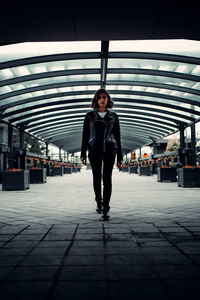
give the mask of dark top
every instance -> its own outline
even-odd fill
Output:
[[[114,112],[107,109],[107,112],[103,119],[98,115],[98,110],[91,111],[86,114],[83,126],[82,142],[81,153],[81,157],[86,157],[86,151],[92,152],[96,155],[101,155],[104,151],[106,152],[117,153],[117,161],[120,162],[123,160],[121,145],[120,136],[120,128],[118,115]]]

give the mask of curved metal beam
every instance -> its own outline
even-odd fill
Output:
[[[193,57],[187,56],[170,54],[145,52],[140,52],[122,51],[118,52],[116,51],[112,51],[114,52],[109,52],[108,57],[109,58],[114,58],[137,59],[141,59],[154,60],[171,61],[190,64],[200,65],[200,58]]]
[[[52,89],[57,88],[68,87],[81,86],[85,86],[100,85],[100,80],[96,80],[92,81],[80,81],[64,82],[48,84],[26,88],[18,90],[11,92],[5,93],[1,95],[0,96],[0,100],[3,100],[8,98],[17,96],[38,91]]]
[[[69,134],[73,134],[75,130],[79,132],[82,132],[82,123],[81,125],[77,125],[72,127],[72,128],[67,127],[60,130],[53,130],[48,133],[42,134],[37,136],[44,139],[51,138],[52,138],[52,141],[54,141],[56,136],[65,135],[68,133]],[[134,135],[144,136],[145,137],[150,135],[148,134],[152,134],[152,131],[137,128],[135,129],[134,130]],[[154,136],[160,137],[163,135],[155,133],[154,132]],[[123,131],[123,126],[121,129],[122,133]],[[130,128],[132,126],[125,126]],[[127,132],[127,129],[126,130]]]
[[[200,91],[195,89],[178,86],[171,84],[160,83],[154,82],[142,81],[138,81],[120,80],[107,80],[107,85],[120,85],[137,86],[152,87],[162,89],[164,89],[176,91],[180,91],[180,92],[193,94],[199,96],[200,96]]]
[[[2,118],[6,118],[13,115],[22,113],[28,111],[44,107],[52,106],[57,105],[71,104],[84,103],[88,105],[88,99],[86,98],[77,99],[73,100],[74,99],[66,100],[61,100],[38,104],[26,107],[21,109],[13,110],[7,113],[4,112],[2,116],[4,117]],[[138,99],[120,98],[112,97],[113,102],[114,101],[127,103],[131,103],[147,104],[157,106],[167,107],[172,109],[177,110],[183,111],[189,113],[189,114],[198,115],[200,116],[200,112],[193,109],[191,109],[166,103],[160,102],[156,102],[148,100]],[[19,106],[18,104],[15,105]],[[121,105],[122,104],[118,105],[121,106]]]
[[[69,124],[65,124],[59,125],[55,127],[48,127],[45,129],[41,130],[31,131],[31,133],[36,135],[41,136],[42,134],[47,135],[49,131],[51,133],[55,132],[59,132],[61,130],[66,128],[67,129],[73,128],[80,127],[82,128],[83,124],[83,122],[76,121]],[[121,126],[122,128],[126,127],[136,129],[146,130],[148,132],[153,132],[160,135],[167,134],[169,134],[169,131],[159,128],[155,128],[151,126],[145,125],[138,124],[140,125],[138,125],[134,123],[128,123],[124,121],[120,121]]]
[[[80,147],[81,145],[81,133],[82,133],[77,127],[76,129],[68,130],[63,131],[62,133],[54,134],[51,141],[53,143],[54,143],[56,146],[59,141],[63,141],[61,143],[62,145],[64,139],[66,142],[68,138],[68,136],[72,135],[74,136],[74,140],[77,141],[79,140]],[[122,135],[122,144],[123,142],[123,138],[124,136],[128,136],[135,139],[136,140],[141,141],[143,144],[148,142],[150,141],[149,137],[146,136],[142,134],[134,132],[134,134],[132,134],[132,132],[127,135],[127,131],[123,134]],[[77,140],[77,136],[80,136],[80,138],[78,139]]]
[[[61,137],[57,137],[54,143],[59,146],[65,147],[66,149],[75,145],[78,149],[80,152],[81,142],[80,143],[82,135],[80,132],[74,134],[73,130],[72,133],[72,135],[67,137],[66,135],[61,135]],[[141,139],[141,137],[134,136],[134,138],[130,132],[127,136],[127,132],[124,132],[122,136],[122,148],[124,148],[124,144],[126,143],[128,145],[133,147],[136,146],[140,146],[145,144],[149,142],[150,140],[146,138],[145,139]],[[133,137],[134,139],[134,140],[132,139]],[[131,141],[130,139],[131,136]]]
[[[107,70],[107,74],[136,74],[143,75],[158,76],[181,79],[186,80],[198,82],[200,81],[200,76],[196,75],[182,73],[178,72],[153,69],[137,68],[108,68]]]
[[[23,94],[30,93],[43,90],[50,89],[66,87],[81,86],[86,86],[99,85],[100,81],[73,81],[71,82],[67,82],[55,83],[37,86],[29,88],[26,88],[6,93],[0,95],[0,100],[3,100],[12,97],[18,96]],[[160,98],[165,98],[171,100],[188,103],[191,104],[195,105],[200,106],[200,101],[173,96],[157,93],[148,92],[132,91],[131,95],[140,95],[144,96],[145,95]],[[169,86],[173,88],[173,85],[162,84],[158,83],[151,83],[141,82],[127,81],[113,80],[109,80],[108,82],[107,80],[107,85],[127,85],[150,86],[158,88],[168,89]],[[200,93],[197,89],[197,92],[192,89],[181,87],[177,87],[177,90],[188,93],[192,93],[190,92],[194,91],[193,94],[200,95]],[[116,94],[118,92],[114,91],[112,92]],[[175,88],[172,89],[176,90]],[[125,95],[125,90],[124,93]]]
[[[19,66],[49,62],[66,60],[95,59],[101,59],[101,52],[81,52],[79,53],[64,53],[48,55],[44,55],[38,56],[19,59],[4,62],[0,63],[0,69],[10,68]],[[141,52],[120,52],[114,51],[108,53],[108,58],[123,58],[142,59],[153,60],[172,61],[190,64],[194,64],[198,65],[200,64],[200,60],[199,58],[180,55],[166,54],[161,53]]]
[[[154,114],[152,114],[144,112],[142,114],[138,112],[136,112],[128,111],[129,116],[126,117],[134,116],[134,118],[149,121],[147,120],[152,121],[158,123],[165,124],[167,123],[162,120],[168,120],[166,121],[172,122],[172,124],[168,123],[167,124],[167,125],[172,127],[177,128],[176,124],[178,123],[177,119],[173,119],[165,116],[162,116],[162,118],[159,117],[161,116]],[[59,113],[53,114],[52,113],[51,118],[61,116],[59,115],[63,115],[66,116],[66,112],[64,113]],[[16,125],[20,126],[24,124],[26,122],[22,121],[24,122],[20,122]],[[45,115],[47,116],[43,116],[43,120],[45,118],[49,118],[49,115]],[[179,123],[181,123],[185,125],[187,125],[187,123],[179,121]],[[118,110],[119,114],[119,118],[120,116],[120,112],[124,113],[124,111],[122,111]],[[146,117],[144,116],[153,118],[154,119],[144,118]],[[36,118],[39,120],[40,120],[40,118]],[[139,117],[136,115],[140,115]],[[31,121],[35,121],[34,119]],[[76,113],[76,112],[77,111],[73,112]],[[85,115],[85,113],[82,114]],[[160,118],[161,120],[159,121]],[[30,124],[29,127],[30,129]],[[66,118],[65,116],[64,118]]]
[[[82,91],[64,92],[49,94],[30,98],[12,102],[13,103],[8,103],[0,106],[2,111],[15,106],[18,105],[18,106],[34,102],[39,101],[55,98],[67,97],[68,96],[87,95],[91,94],[92,95],[94,94],[95,90],[88,90],[90,91],[85,90],[87,91]],[[147,97],[165,99],[177,102],[186,103],[188,104],[200,106],[200,101],[196,101],[183,98],[180,97],[167,95],[158,93],[146,92],[135,91],[121,90],[108,90],[111,95],[112,98],[112,94],[127,95],[135,96],[133,95],[135,95],[143,97]]]
[[[20,120],[29,118],[36,115],[45,114],[53,112],[55,112],[55,108],[50,108],[52,109],[47,109],[42,111],[38,111],[23,115],[9,119],[10,122],[12,123]],[[176,118],[185,119],[191,121],[192,123],[195,119],[191,117],[182,115],[174,112],[167,112],[164,110],[153,108],[148,108],[148,111],[157,112],[155,113],[162,114],[160,113],[165,114],[167,113],[170,116],[175,116]],[[62,107],[58,108],[58,111],[67,110],[71,110],[71,114],[73,109],[75,114],[76,112],[76,110],[79,109],[83,108],[87,108],[87,106],[85,105],[77,105],[75,108],[72,104],[72,106]],[[133,109],[139,110],[146,110],[146,107],[130,105],[125,105],[125,103],[122,107],[130,110],[130,112],[133,112]],[[163,116],[159,116],[159,118],[163,119],[165,117]],[[170,118],[170,120],[173,120],[174,122],[178,119],[174,119]],[[119,109],[121,108],[119,105]],[[65,113],[68,114],[68,112]],[[54,116],[56,115],[54,114],[53,114]]]
[[[61,145],[67,148],[68,147],[72,145],[74,146],[75,145],[79,150],[80,152],[81,144],[78,140],[81,140],[81,134],[76,134],[76,136],[74,139],[63,137],[63,135],[55,140],[54,143],[56,143],[56,145]],[[124,142],[127,141],[129,142],[127,143],[129,146],[134,144],[135,145],[143,145],[149,142],[149,139],[143,139],[136,137],[134,137],[134,140],[134,141],[129,139],[132,138],[133,138],[133,136],[129,134],[130,135],[125,134],[127,135],[123,135],[122,143],[122,147],[123,149]],[[73,131],[72,132],[73,134]]]
[[[162,126],[160,124],[164,125],[163,126],[163,128],[168,128],[168,126],[173,127],[171,128],[176,128],[178,127],[174,124],[170,124],[166,122],[157,120],[151,120],[153,119],[137,116],[133,116],[131,115],[127,116],[125,115],[121,116],[119,115],[121,121],[121,118],[126,118],[136,120],[140,120],[142,124],[144,119],[145,122],[156,123],[156,126]],[[48,120],[46,121],[41,121],[41,118],[35,118],[34,121],[33,121],[33,119],[31,124],[29,124],[25,127],[28,129],[34,128],[32,129],[36,128],[34,127],[38,128],[38,124],[40,125],[44,125],[46,127],[49,122],[53,122]],[[80,114],[72,116],[74,117],[68,116],[61,117],[56,119],[56,121],[65,121],[65,120],[73,118],[74,119],[83,117],[82,118],[83,121],[84,119],[85,113],[82,113]],[[19,123],[18,126],[24,125],[23,124],[23,123]],[[33,122],[38,122],[39,123],[33,123]],[[157,124],[158,122],[158,125]]]
[[[10,108],[17,105],[22,105],[27,104],[33,102],[34,102],[51,99],[54,98],[68,97],[80,95],[94,95],[95,91],[96,90],[85,90],[81,91],[61,92],[49,94],[46,94],[39,96],[34,97],[26,99],[23,99],[15,102],[9,103],[2,105],[1,104],[1,109],[5,110],[8,108]]]
[[[116,107],[117,110],[118,108],[119,107],[119,109],[123,108],[132,109],[141,110],[145,110],[145,112],[148,108],[148,111],[156,112],[160,114],[160,113],[167,114],[171,116],[175,116],[175,117],[184,119],[188,120],[192,122],[196,119],[195,118],[187,116],[183,114],[184,115],[177,113],[173,112],[160,109],[158,109],[150,107],[146,107],[138,106],[123,104],[123,106],[121,106]],[[162,119],[162,116],[161,117]]]
[[[185,124],[183,125],[187,125],[187,123],[186,122],[178,121],[177,120],[177,119],[170,118],[166,116],[162,116],[154,114],[151,114],[147,112],[142,112],[142,114],[136,111],[132,112],[131,110],[126,111],[131,115],[131,114],[136,115],[134,114],[138,115],[138,114],[143,116],[147,116],[158,119],[162,119],[161,120],[162,123],[162,120],[166,120],[175,124],[180,123]],[[116,110],[119,114],[122,113],[123,115],[124,111],[124,110],[116,109]],[[171,124],[167,124],[170,125],[171,127]],[[153,120],[154,122],[156,121],[154,120]]]
[[[31,119],[31,124],[30,122],[22,121],[24,122],[19,122],[17,125],[19,126],[26,125],[26,128],[33,128],[39,124],[48,124],[49,122],[49,120],[44,120],[49,118],[49,116],[44,116],[42,117],[43,121],[42,122],[40,117],[37,117],[33,119]],[[70,113],[69,116],[66,116],[65,113],[58,114],[60,115],[64,115],[64,117],[60,117],[55,119],[58,120],[64,120],[74,118],[78,117],[76,118],[82,117],[84,120],[84,117],[86,113],[87,112],[83,112],[81,113],[73,114],[73,117]],[[56,114],[53,117],[59,116]]]
[[[79,118],[79,120],[75,119],[76,120],[65,120],[62,122],[51,122],[51,124],[41,126],[29,131],[33,134],[38,134],[48,131],[53,129],[51,128],[59,127],[59,128],[63,127],[67,125],[71,125],[79,123],[79,124],[83,124],[83,118]],[[165,127],[159,124],[160,125],[155,124],[155,125],[145,123],[140,121],[136,121],[132,119],[131,118],[128,122],[126,119],[127,118],[120,118],[120,123],[130,124],[137,126],[137,123],[139,127],[146,127],[150,129],[154,129],[158,131],[163,132],[167,134],[168,132],[172,131],[172,129],[168,127]]]
[[[155,125],[160,126],[160,124],[165,125],[162,127],[167,128],[167,126],[173,127],[170,129],[173,130],[172,128],[177,129],[177,125],[173,124],[170,124],[166,122],[159,120],[143,117],[131,115],[119,115],[121,121],[121,118],[132,118],[133,120],[141,120],[142,124],[144,120],[145,121],[148,122],[153,123],[151,122],[155,123],[159,123]],[[138,122],[140,121],[136,121]]]
[[[73,69],[65,70],[53,71],[49,71],[38,73],[28,75],[20,76],[0,81],[0,87],[13,84],[26,82],[30,81],[43,79],[69,76],[76,75],[95,74],[101,74],[101,72],[100,68],[89,68],[85,69]]]
[[[171,130],[167,130],[160,127],[155,128],[155,127],[147,125],[143,123],[144,124],[130,122],[130,123],[126,121],[121,120],[120,123],[122,127],[125,127],[130,125],[131,126],[133,127],[131,128],[142,128],[152,131],[156,132],[160,133],[158,132],[165,134],[163,133],[168,134],[170,131],[171,133]]]
[[[69,76],[73,75],[92,74],[100,74],[100,68],[89,68],[85,69],[76,69],[68,70],[50,71],[32,74],[29,75],[19,76],[12,78],[0,81],[0,87],[13,84],[31,81],[34,80],[50,78],[55,77]],[[198,82],[200,81],[200,76],[189,74],[182,73],[178,72],[159,70],[152,69],[134,68],[110,68],[108,69],[107,70],[107,74],[137,74],[141,75],[158,76],[187,80],[191,81]]]
[[[145,96],[149,97],[156,98],[166,99],[178,102],[185,103],[193,105],[200,106],[200,101],[197,101],[189,99],[179,97],[175,96],[167,95],[159,93],[151,92],[136,91],[122,90],[109,90],[107,89],[110,95],[111,94],[119,94],[132,95],[136,95],[144,97]]]
[[[0,70],[4,69],[9,68],[17,67],[26,65],[42,63],[57,61],[70,60],[92,59],[100,59],[101,57],[100,52],[81,52],[79,53],[64,53],[48,55],[44,55],[31,57],[13,60],[0,63]]]

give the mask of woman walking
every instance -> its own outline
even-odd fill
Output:
[[[92,170],[93,176],[93,185],[97,206],[96,210],[98,214],[102,212],[103,219],[109,219],[108,213],[110,209],[109,205],[112,191],[112,172],[116,156],[117,154],[117,167],[120,168],[123,159],[122,154],[120,136],[120,128],[118,115],[110,110],[113,106],[113,102],[109,94],[106,90],[101,88],[102,89],[97,90],[92,100],[91,107],[94,109],[86,114],[83,126],[81,154],[81,160],[84,165],[86,165],[86,153],[88,149],[88,155]],[[103,192],[102,194],[101,182],[101,178],[103,178]]]

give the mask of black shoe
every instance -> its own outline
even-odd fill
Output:
[[[100,214],[101,214],[101,206],[97,205],[96,210],[97,213]]]
[[[102,215],[103,222],[104,221],[108,221],[110,218],[110,214],[109,216],[107,211],[104,211]]]

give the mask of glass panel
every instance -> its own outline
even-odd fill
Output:
[[[10,87],[13,91],[16,90],[22,90],[23,93],[23,89],[30,88],[39,87],[43,85],[46,85],[63,83],[76,82],[78,83],[80,81],[84,82],[91,81],[100,81],[100,75],[98,74],[89,74],[91,75],[86,74],[84,75],[78,75],[68,76],[56,77],[45,79],[41,79],[32,81],[28,81],[23,83],[10,85]],[[6,93],[2,90],[5,88],[0,88],[0,93]]]
[[[158,76],[138,74],[123,74],[119,73],[121,74],[109,74],[107,75],[107,79],[108,81],[117,80],[131,81],[136,81],[151,82],[167,84],[171,84],[179,86],[191,87],[190,86],[195,83],[179,78],[168,77],[162,76]],[[112,84],[112,82],[109,82],[109,84]],[[134,86],[134,82],[133,83]]]
[[[67,87],[66,87],[64,91],[61,92],[76,92],[80,91],[80,93],[86,91],[90,91],[90,89],[93,97],[95,91],[100,87],[96,85],[87,86],[81,85],[77,85],[79,86]],[[27,93],[17,96],[8,98],[4,100],[0,100],[0,105],[5,105],[11,103],[15,103],[15,101],[17,105],[17,101],[33,98],[34,96],[34,93]],[[58,89],[47,89],[49,90],[39,91],[42,92],[38,95],[46,95],[55,94],[55,95],[59,93]],[[89,100],[92,98],[89,98],[90,96],[86,94],[85,97],[89,99]],[[36,97],[37,95],[37,94],[35,95]],[[51,99],[53,99],[52,97]]]
[[[73,118],[74,116],[82,118],[82,120],[84,120],[85,114],[86,113],[85,110],[81,113],[77,112],[78,113],[71,114],[67,114],[67,118]],[[39,120],[31,122],[31,126],[34,126],[31,128],[34,128],[41,125],[41,120]],[[51,123],[52,122],[52,118],[50,117],[51,118],[46,118],[42,121],[49,122]],[[63,116],[55,116],[53,119],[53,121],[58,121],[56,120],[60,118],[61,117],[65,117]]]
[[[159,113],[161,112],[157,113],[152,111],[153,112],[148,112],[151,114],[156,115],[158,115],[154,117],[150,117],[150,118],[155,119],[162,120],[162,117],[169,117],[170,119],[174,119],[174,117],[177,121],[178,120],[185,122],[187,121],[183,118],[185,117],[181,118],[176,117],[172,116],[167,115],[169,116],[167,116],[166,113]],[[126,114],[128,115],[132,115],[130,112],[126,112],[126,111],[130,111],[130,109],[124,108],[122,108],[124,107],[115,109],[116,111],[116,112],[120,113],[121,116],[123,110],[124,112],[125,116]],[[139,113],[137,115],[143,116],[143,111],[135,109],[133,111],[133,115],[137,112]],[[172,122],[174,124],[173,120],[172,120],[168,122]],[[189,121],[186,122],[189,123]],[[149,118],[149,116],[147,117]]]
[[[77,69],[100,68],[101,63],[100,59],[79,59],[75,60],[69,60],[61,61],[49,62],[45,63],[31,64],[26,66],[22,66],[4,69],[0,70],[0,80],[3,80],[26,75],[42,73],[55,71],[59,71]]]
[[[36,118],[40,117],[41,120],[40,121],[41,123],[42,118],[46,116],[50,116],[49,120],[50,118],[51,120],[51,115],[56,113],[54,112],[50,112],[46,113],[43,113],[42,115],[42,113],[38,115],[29,117],[27,119],[26,115],[28,114],[18,114],[14,116],[16,117],[23,116],[23,119],[19,121],[21,122],[24,121],[22,122],[30,121],[35,118],[38,117]],[[78,112],[85,112],[85,113],[90,110],[87,107],[85,108],[68,109],[66,115],[67,116],[78,115]],[[62,111],[56,111],[57,116],[52,117],[55,119],[59,117],[59,113],[62,113],[62,117],[64,114],[63,114],[64,112]],[[9,117],[8,120],[13,118],[14,117]],[[13,123],[16,124],[16,122]],[[47,120],[46,118],[45,120]],[[19,122],[18,120],[17,122]]]
[[[71,119],[71,121],[67,120],[67,122],[61,121],[55,122],[57,123],[53,122],[49,122],[45,125],[43,125],[42,128],[40,128],[41,126],[33,127],[35,128],[30,131],[35,132],[38,130],[38,131],[43,130],[47,131],[52,129],[53,128],[63,128],[60,126],[66,126],[75,124],[79,124],[83,125],[83,118],[77,118],[75,119]]]
[[[135,58],[137,59],[129,58],[109,58],[108,61],[108,68],[129,68],[148,69],[164,71],[168,71],[175,72],[178,66],[182,66],[182,72],[180,70],[179,73],[187,73],[194,72],[193,76],[198,74],[194,74],[199,72],[199,70],[195,71],[197,67],[195,64],[190,64],[178,62],[169,61],[165,61],[148,59],[141,59]]]
[[[14,44],[0,47],[0,62],[22,58],[38,56],[55,54],[62,53],[68,53],[91,52],[100,52],[101,50],[101,41],[76,41],[70,42],[66,41],[68,42],[30,42]]]
[[[144,123],[144,125],[157,126],[159,127],[160,126],[157,122],[155,123],[153,119],[151,120],[147,120],[146,121],[145,116],[143,120],[138,120],[134,114],[133,112],[133,114],[129,114],[125,115],[124,113],[120,113],[119,115],[120,123],[121,121],[122,120],[130,122],[139,123]],[[171,125],[169,124],[166,126],[171,127]],[[166,125],[161,125],[164,126]],[[148,116],[147,118],[149,118]],[[173,126],[172,127],[173,129]]]
[[[179,40],[173,39],[175,40],[139,40],[129,41],[131,40],[125,41],[127,40],[119,41],[110,41],[109,48],[109,52],[116,51],[124,51],[149,52],[160,53],[173,54],[191,56],[200,57],[200,45],[199,41],[188,40],[178,39]]]

